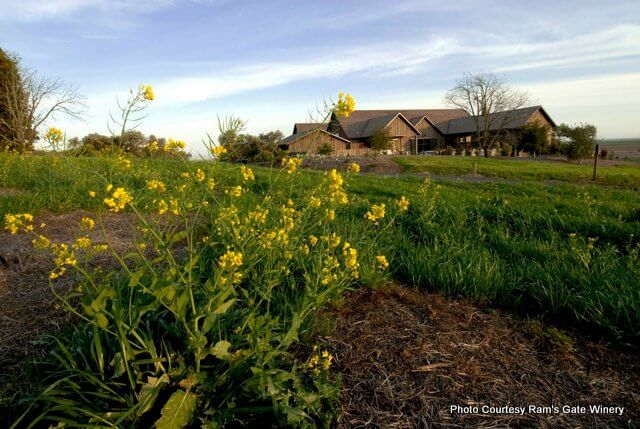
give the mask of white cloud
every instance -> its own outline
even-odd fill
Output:
[[[124,12],[146,12],[163,8],[173,4],[174,0],[18,0],[0,0],[0,19],[23,20],[28,20],[49,19],[53,17],[66,15],[86,10],[97,10],[103,12],[109,11]]]

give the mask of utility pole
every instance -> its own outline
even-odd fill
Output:
[[[594,182],[596,181],[597,165],[599,153],[599,144],[596,144],[595,147],[595,152],[593,168],[593,174],[592,181]]]

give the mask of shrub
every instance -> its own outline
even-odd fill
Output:
[[[368,146],[377,151],[382,151],[391,149],[393,141],[391,137],[388,129],[384,128],[380,128],[373,133],[367,140]]]
[[[72,245],[54,242],[31,231],[32,217],[25,215],[7,216],[7,227],[33,234],[37,244],[52,250],[57,265],[50,275],[54,282],[71,270],[80,281],[71,293],[55,296],[80,321],[69,336],[59,339],[49,362],[37,368],[44,386],[31,399],[32,406],[17,424],[35,421],[54,425],[62,421],[84,427],[96,424],[123,427],[184,427],[199,420],[198,426],[217,427],[227,424],[296,426],[329,426],[336,417],[338,390],[328,371],[332,358],[328,350],[309,349],[300,357],[300,341],[310,341],[314,333],[316,311],[339,299],[345,290],[362,278],[372,283],[372,278],[384,276],[386,258],[376,258],[364,244],[374,242],[396,216],[407,210],[408,200],[398,201],[396,209],[374,204],[368,214],[369,224],[380,226],[355,233],[352,240],[340,235],[340,223],[334,221],[335,211],[349,204],[341,175],[334,170],[311,192],[296,196],[298,159],[284,159],[283,170],[274,181],[258,183],[252,170],[243,166],[237,177],[225,184],[214,174],[186,165],[179,188],[167,187],[150,170],[135,171],[136,178],[150,174],[147,186],[154,198],[140,199],[121,186],[109,187],[98,195],[114,213],[125,210],[137,213],[146,206],[156,215],[137,215],[143,236],[135,250],[124,255],[113,253],[121,268],[106,273],[89,262],[110,247],[100,242],[92,243],[85,233],[99,222],[83,220],[79,237]],[[274,186],[269,192],[253,194],[252,187]],[[172,418],[173,425],[162,426]]]
[[[506,143],[502,143],[500,147],[500,154],[503,156],[510,156],[512,152],[512,148],[510,144]]]
[[[332,146],[327,143],[323,143],[323,144],[319,146],[317,150],[317,154],[322,155],[330,155],[333,151]]]
[[[454,151],[454,148],[450,146],[446,146],[446,148],[444,150],[444,154],[447,155],[453,155]]]
[[[569,159],[580,159],[589,158],[593,156],[597,130],[595,126],[588,124],[582,124],[572,127],[565,124],[560,124],[556,130],[556,135],[563,147],[563,151]]]
[[[607,159],[608,153],[609,153],[607,149],[602,149],[600,152],[600,158],[603,159]]]

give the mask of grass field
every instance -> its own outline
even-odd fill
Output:
[[[256,180],[244,183],[238,166],[216,163],[136,160],[129,170],[120,161],[95,158],[5,157],[0,158],[0,217],[12,212],[37,214],[85,209],[104,212],[105,185],[126,188],[141,213],[157,211],[158,190],[149,190],[148,180],[161,180],[186,214],[177,217],[193,224],[185,234],[161,224],[150,227],[163,231],[161,243],[151,238],[155,250],[166,257],[148,265],[145,258],[133,258],[90,294],[88,321],[63,340],[52,374],[66,374],[74,380],[38,400],[28,417],[70,418],[70,406],[79,410],[74,418],[80,422],[104,408],[119,410],[110,421],[139,421],[140,399],[135,393],[142,385],[167,403],[152,411],[156,417],[170,405],[167,397],[189,404],[187,412],[197,408],[208,421],[223,422],[267,413],[282,422],[291,419],[318,423],[324,415],[331,420],[332,383],[320,372],[303,375],[309,363],[298,364],[290,349],[292,343],[306,348],[318,327],[314,311],[338,300],[342,290],[360,285],[376,287],[390,280],[453,296],[465,296],[479,304],[543,316],[561,326],[571,326],[613,341],[638,346],[640,338],[640,209],[640,169],[627,166],[601,168],[598,186],[589,184],[589,166],[451,157],[402,157],[397,160],[408,172],[426,172],[443,176],[468,174],[475,160],[481,175],[509,179],[505,182],[471,183],[449,180],[425,181],[420,177],[352,176],[343,187],[351,201],[346,205],[329,205],[326,174],[310,170],[289,175],[277,169],[254,168]],[[233,299],[233,310],[219,309],[220,317],[214,324],[215,340],[208,333],[195,335],[189,327],[194,321],[183,312],[192,308],[201,319],[225,302],[212,303],[202,288],[214,287],[209,272],[230,244],[245,255],[243,276],[229,293],[220,277],[215,277],[216,293]],[[278,253],[259,247],[257,231],[245,230],[245,238],[223,223],[234,217],[226,210],[232,202],[243,217],[260,205],[271,209],[267,223],[277,230],[289,199],[302,218],[296,218],[287,244],[277,245]],[[335,234],[358,250],[359,276],[349,276],[348,248],[335,247],[343,272],[324,284],[322,278],[328,272],[326,254],[300,254],[304,241],[313,231],[317,236]],[[198,293],[175,296],[179,303],[167,304],[167,296],[133,291],[138,282],[153,291],[185,281]],[[137,318],[134,338],[129,324],[120,324],[117,314],[128,307],[104,307],[104,301],[115,297],[148,313]],[[174,356],[180,346],[198,356],[159,370],[151,349],[161,355]],[[161,251],[169,244],[186,240],[189,258],[176,260]],[[387,216],[373,222],[364,218],[372,204],[386,204]],[[124,344],[140,355],[119,371]],[[214,192],[208,192],[196,178],[197,169],[216,182]],[[146,344],[157,329],[166,333],[168,344]],[[100,401],[72,396],[83,389],[94,389]],[[237,198],[221,191],[239,185],[250,191]],[[408,212],[401,212],[394,203],[404,195],[410,202]],[[311,210],[307,201],[312,194],[322,199],[322,206]],[[204,344],[214,344],[213,354],[218,360],[203,357]],[[324,206],[335,208],[335,222],[326,222]],[[380,270],[376,257],[385,254],[390,268]],[[171,336],[179,333],[190,338],[188,347]],[[86,365],[68,366],[72,357],[77,361],[79,352]],[[135,370],[155,378],[152,386]],[[85,288],[100,277],[90,273]],[[211,375],[225,379],[211,387]],[[205,401],[197,389],[216,398]],[[158,382],[165,373],[172,381]],[[113,385],[114,373],[123,379]],[[215,244],[201,244],[204,236]],[[226,353],[231,344],[235,358]],[[157,279],[171,279],[156,286]],[[206,209],[197,204],[207,200]]]
[[[423,172],[440,175],[470,175],[474,163],[477,163],[477,174],[487,177],[495,177],[520,181],[524,180],[544,182],[561,182],[590,184],[592,179],[593,165],[587,161],[581,165],[572,163],[550,162],[534,162],[530,160],[488,159],[482,157],[432,156],[406,156],[393,158],[406,172],[419,173]],[[632,188],[636,189],[640,188],[640,168],[633,165],[616,165],[612,166],[598,166],[597,183],[606,185]]]

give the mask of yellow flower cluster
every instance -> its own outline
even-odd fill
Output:
[[[335,210],[331,209],[326,209],[326,215],[328,220],[330,221],[334,221],[335,219]]]
[[[147,182],[147,189],[151,191],[156,190],[160,192],[165,192],[166,190],[166,186],[164,182],[157,180],[153,179]]]
[[[360,171],[361,170],[360,165],[354,162],[355,163],[351,163],[348,168],[348,171],[355,174],[358,174]]]
[[[125,206],[133,200],[130,194],[123,188],[119,187],[114,190],[112,194],[111,198],[105,198],[103,201],[109,208],[110,211],[117,212],[124,210]],[[109,185],[108,190],[112,189],[112,185]]]
[[[332,169],[327,175],[329,182],[328,188],[329,194],[329,200],[332,202],[336,202],[343,205],[348,203],[348,198],[342,187],[344,181],[341,175],[337,171],[336,169]]]
[[[359,271],[358,273],[359,265],[357,253],[357,250],[351,246],[348,242],[345,242],[343,246],[343,255],[345,259],[344,263],[345,267],[350,271],[353,278],[358,279],[359,277]]]
[[[319,207],[321,204],[321,200],[318,198],[314,196],[311,196],[309,199],[309,206],[315,208]]]
[[[381,204],[379,205],[372,205],[371,209],[365,213],[365,218],[377,224],[379,220],[385,217],[385,204]]]
[[[39,249],[43,249],[48,248],[51,244],[50,240],[46,237],[42,235],[38,235],[36,239],[32,240],[32,243],[35,248]]]
[[[195,174],[195,178],[197,182],[203,182],[206,178],[205,172],[198,168]]]
[[[242,186],[238,186],[240,185],[233,187],[232,187],[225,189],[225,193],[233,197],[240,197],[242,193]]]
[[[63,140],[64,136],[63,132],[59,129],[54,127],[50,127],[47,131],[44,136],[45,140],[46,140],[52,143],[59,143]]]
[[[174,138],[169,138],[167,143],[164,145],[163,150],[165,152],[171,152],[179,150],[185,149],[186,145],[187,144],[183,141],[179,140],[172,139]]]
[[[335,104],[333,110],[336,115],[340,116],[349,117],[351,113],[355,110],[355,100],[353,96],[347,93],[340,92],[338,95],[338,99]]]
[[[152,101],[155,99],[155,95],[153,89],[151,85],[146,85],[142,84],[141,86],[140,84],[140,90],[142,93],[143,98],[148,101]]]
[[[117,158],[117,162],[120,167],[125,170],[130,170],[132,165],[130,160],[122,156],[118,156]]]
[[[76,249],[88,249],[91,245],[91,241],[88,237],[84,236],[86,237],[81,237],[77,238],[73,246]]]
[[[211,153],[216,156],[219,157],[227,153],[228,152],[226,147],[222,146],[216,146],[211,149]]]
[[[88,217],[83,217],[80,222],[80,224],[83,229],[90,230],[94,229],[95,224],[94,220]]]
[[[157,152],[159,148],[158,142],[156,140],[150,141],[147,146],[148,151],[152,154]]]
[[[218,264],[221,269],[228,269],[232,270],[242,265],[243,263],[243,257],[242,253],[229,250],[219,258],[219,262]]]
[[[307,368],[313,371],[317,375],[321,369],[328,370],[331,366],[334,358],[328,350],[324,350],[319,354],[317,346],[314,346],[312,356],[307,364]]]
[[[33,215],[26,213],[22,214],[5,214],[5,229],[10,232],[11,235],[18,233],[21,229],[25,232],[31,232],[34,228],[32,223],[33,221]]]
[[[332,282],[337,281],[338,277],[335,271],[339,268],[340,264],[336,258],[332,256],[328,256],[323,262],[323,267],[321,273],[321,285],[327,285]]]
[[[254,181],[255,179],[254,173],[253,173],[252,169],[247,167],[243,165],[240,168],[243,178],[244,181]]]
[[[396,204],[400,210],[401,211],[407,211],[409,206],[409,200],[403,196],[402,195],[400,199],[396,201]]]
[[[376,257],[376,261],[378,264],[378,266],[379,268],[384,270],[384,269],[388,268],[389,264],[386,258],[387,257],[383,255],[379,255],[377,256]]]
[[[74,251],[67,246],[67,244],[62,243],[60,244],[54,244],[51,249],[55,257],[54,261],[56,268],[50,273],[49,278],[53,280],[64,274],[66,272],[67,266],[76,266],[77,262],[76,256]]]
[[[284,157],[281,162],[287,173],[288,174],[293,174],[298,168],[302,163],[302,159],[300,158],[294,158]]]

